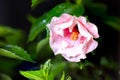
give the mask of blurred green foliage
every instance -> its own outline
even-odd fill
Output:
[[[15,68],[20,66],[23,63],[29,61],[27,62],[32,62],[36,61],[37,67],[40,66],[39,69],[34,69],[34,67],[30,67],[33,69],[25,71],[20,70],[20,74],[29,79],[36,80],[85,80],[115,80],[117,76],[118,72],[117,71],[119,66],[116,61],[105,56],[100,57],[99,62],[100,63],[96,65],[94,62],[92,62],[85,60],[78,63],[73,63],[65,61],[60,55],[58,55],[54,57],[52,52],[49,46],[48,39],[49,32],[47,32],[46,25],[50,22],[51,18],[55,16],[59,17],[61,14],[66,13],[70,13],[68,14],[79,16],[87,14],[85,10],[86,7],[93,15],[96,15],[92,17],[96,17],[100,18],[103,23],[111,27],[117,31],[120,31],[120,18],[116,16],[111,16],[107,14],[107,7],[105,4],[101,3],[94,2],[93,0],[75,0],[74,3],[69,0],[67,0],[62,3],[57,5],[52,9],[49,11],[44,13],[43,15],[36,18],[30,14],[27,17],[28,19],[31,23],[32,24],[29,35],[27,35],[24,31],[24,30],[12,28],[9,26],[0,25],[0,73],[1,71],[0,77],[2,76],[4,80],[11,80],[14,76],[15,78],[16,73],[19,74],[16,70]],[[32,6],[31,4],[32,9],[34,9],[38,6],[48,0],[31,0],[32,2]],[[51,58],[51,60],[47,59]]]

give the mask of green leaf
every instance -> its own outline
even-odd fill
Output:
[[[64,71],[60,79],[61,80],[71,80],[71,77],[69,76],[65,76],[65,75]]]
[[[26,37],[25,36],[25,32],[24,32],[21,30],[16,29],[14,32],[14,34],[6,36],[5,37],[5,42],[6,40],[7,44],[18,45],[24,45],[24,42]]]
[[[75,3],[79,5],[82,4],[82,0],[75,0]]]
[[[18,59],[27,61],[34,62],[30,57],[30,56],[25,50],[20,47],[12,45],[8,45],[3,48],[0,48],[0,55],[3,56],[10,58]]]
[[[3,73],[0,73],[0,80],[12,80],[11,77]]]
[[[42,71],[41,70],[37,70],[35,71],[20,71],[20,74],[29,79],[38,80],[46,80],[43,78]]]
[[[64,69],[66,65],[67,66],[66,62],[57,62],[59,63],[54,63],[54,66],[52,67],[52,71],[55,76],[59,75]]]
[[[21,64],[21,61],[16,60],[8,58],[7,58],[0,56],[0,72],[2,72],[10,76],[14,76],[15,74],[15,67]],[[0,52],[0,54],[1,54],[1,53]],[[1,80],[1,77],[0,79]]]
[[[63,3],[59,5],[58,5],[48,12],[47,18],[49,22],[49,19],[50,21],[52,17],[55,16],[59,17],[61,14],[66,13],[73,15],[79,16],[83,14],[84,13],[84,9],[82,5],[77,5],[69,3]]]
[[[30,6],[34,9],[36,6],[46,0],[32,0],[32,5]]]
[[[54,74],[53,76],[52,71],[48,76],[48,80],[54,80]]]
[[[70,76],[67,76],[67,80],[72,80]]]
[[[37,45],[36,50],[37,53],[40,51],[44,48],[45,48],[46,44],[47,46],[49,42],[48,39],[49,38],[43,38],[45,39],[40,40]]]
[[[45,29],[47,23],[45,19],[45,16],[47,15],[43,15],[43,16],[37,19],[32,26],[32,28],[31,28],[29,36],[28,41],[29,42],[33,41],[39,33]]]
[[[103,20],[104,22],[105,23],[114,29],[118,31],[120,31],[120,18],[119,17],[111,16],[107,16],[109,17],[105,17],[107,18]]]
[[[29,14],[27,16],[28,21],[32,23],[34,23],[36,20],[37,19],[33,16]]]
[[[0,25],[0,37],[3,37],[7,35],[13,34],[15,31],[15,30],[7,26]]]
[[[51,67],[51,63],[50,62],[51,60],[50,59],[46,61],[42,67],[43,70],[47,70],[48,68],[48,71]]]
[[[53,75],[51,71],[50,73],[51,66],[50,59],[48,60],[42,65],[41,64],[40,70],[28,71],[20,71],[20,74],[27,78],[35,80],[54,80],[54,75]]]
[[[60,80],[65,80],[65,74],[64,71]]]
[[[16,29],[10,28],[12,27],[0,25],[0,37],[2,37],[2,40],[1,41],[5,44],[9,44],[22,45],[24,40],[25,40],[25,34],[22,30]],[[2,43],[2,45],[3,45],[3,44]]]
[[[41,65],[41,69],[43,72],[43,76],[46,78],[44,79],[48,79],[48,77],[50,72],[51,66],[50,60],[51,61],[50,59],[48,60],[43,64],[45,65]]]
[[[58,18],[61,14],[66,13],[73,15],[79,16],[83,14],[84,12],[84,7],[83,9],[82,5],[77,5],[69,3],[63,3],[59,5],[58,5],[51,10],[47,13],[42,16],[36,20],[37,21],[33,24],[31,29],[30,32],[29,36],[28,41],[29,42],[33,41],[41,31],[42,31],[46,28],[46,24],[49,23],[52,18],[52,17],[57,16]]]

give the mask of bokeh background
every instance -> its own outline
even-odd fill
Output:
[[[0,0],[0,24],[10,26],[14,28],[18,28],[22,29],[27,33],[25,34],[29,33],[29,31],[31,27],[31,23],[28,21],[27,16],[27,15],[31,14],[36,17],[38,17],[42,15],[43,13],[48,11],[58,4],[64,2],[64,0],[47,0],[34,9],[31,8],[31,1],[29,0]],[[90,54],[88,54],[88,60],[92,61],[93,62],[97,65],[99,66],[99,58],[100,60],[101,56],[105,56],[106,58],[114,60],[118,65],[120,62],[120,32],[105,24],[101,22],[101,19],[94,15],[86,8],[86,13],[89,17],[89,20],[94,23],[98,26],[99,32],[101,39],[100,43],[99,41],[99,46],[96,50],[96,54],[94,56]],[[120,17],[120,0],[94,0],[94,2],[98,2],[103,3],[107,6],[107,13],[108,15]],[[115,80],[119,79],[120,71],[119,69],[113,72],[115,73],[108,71],[114,77],[116,78],[113,80]],[[27,64],[21,65],[19,65],[19,66],[24,68],[26,65]],[[16,75],[15,79],[19,79],[16,77],[22,77],[18,75]],[[19,68],[17,69],[21,69],[23,68]],[[0,65],[1,67],[1,63]],[[119,71],[119,73],[117,72]]]

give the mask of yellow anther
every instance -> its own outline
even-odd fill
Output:
[[[79,32],[72,32],[70,36],[70,39],[76,41],[78,38]]]

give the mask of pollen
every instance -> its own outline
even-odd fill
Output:
[[[70,36],[70,38],[71,40],[76,41],[78,38],[79,32],[72,32]]]

